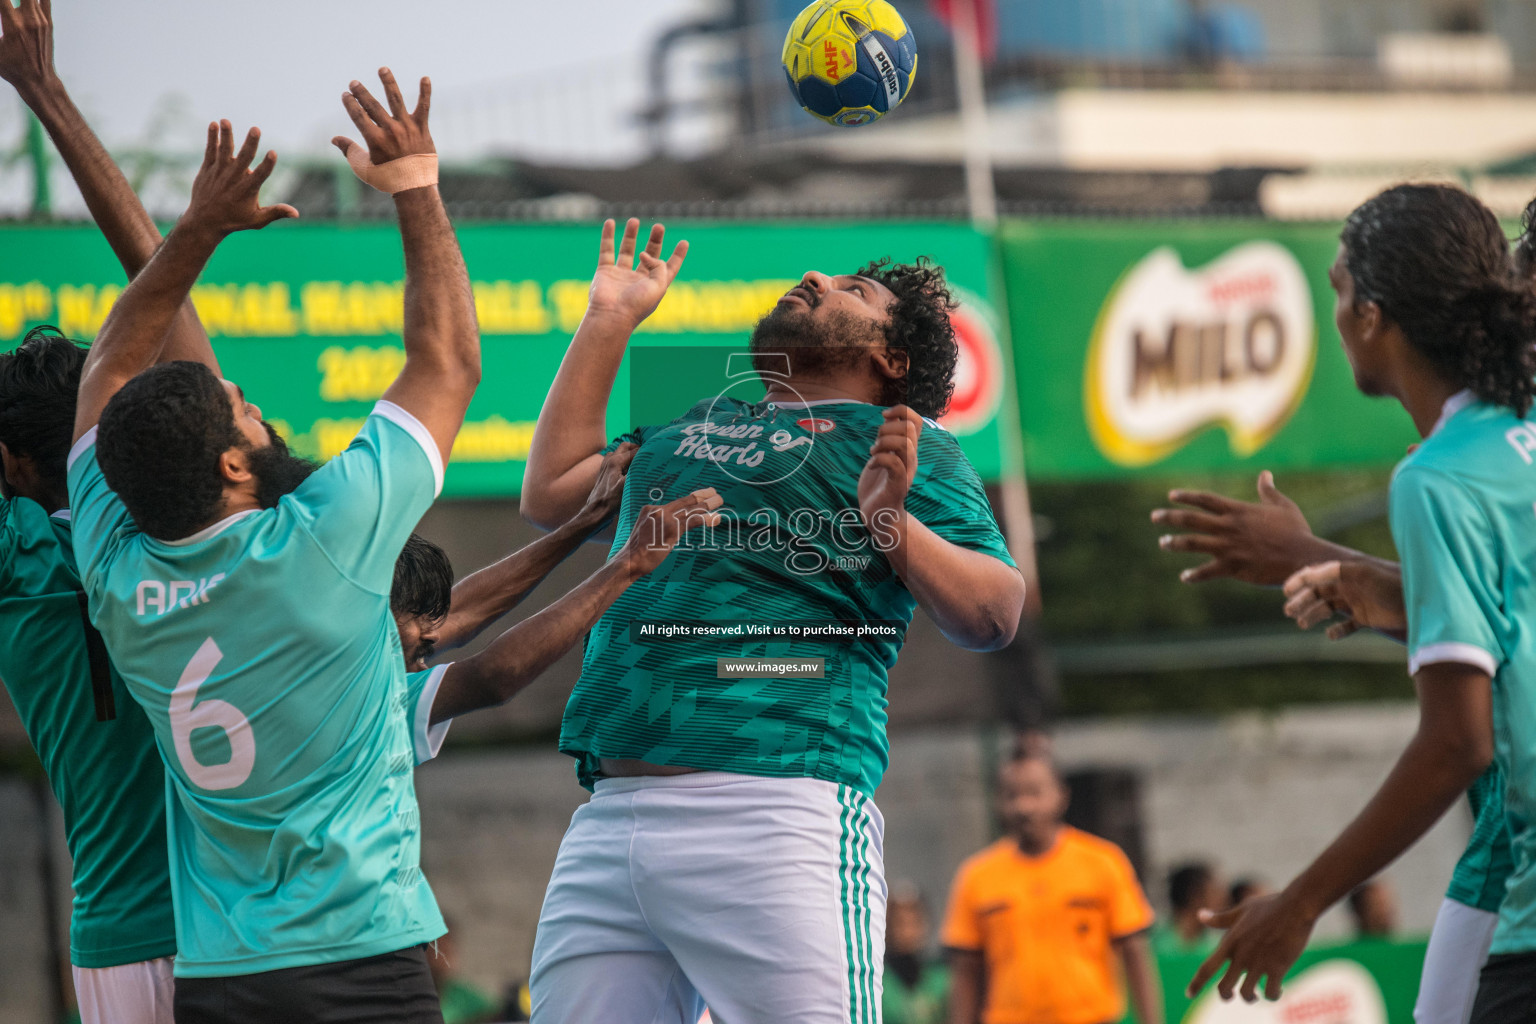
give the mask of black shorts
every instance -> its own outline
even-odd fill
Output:
[[[439,1000],[428,966],[427,947],[417,946],[368,958],[277,970],[249,975],[213,978],[176,978],[173,1010],[176,1024],[443,1024]]]
[[[1536,1020],[1536,952],[1491,955],[1481,971],[1479,985],[1470,1020],[1472,1024],[1526,1024]]]

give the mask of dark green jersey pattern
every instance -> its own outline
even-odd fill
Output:
[[[858,512],[857,484],[882,421],[883,408],[855,402],[813,403],[808,408],[719,399],[702,402],[668,426],[642,428],[624,438],[641,444],[627,475],[614,550],[628,537],[641,506],[675,499],[699,488],[714,487],[724,500],[722,526],[693,532],[657,571],[634,583],[589,634],[581,677],[565,710],[560,747],[577,758],[582,784],[592,786],[600,756],[765,776],[818,778],[873,794],[887,765],[886,684],[902,638],[867,639],[845,644],[823,640],[669,640],[634,635],[631,623],[679,621],[729,623],[910,621],[916,603],[866,529]],[[942,538],[1012,564],[979,479],[951,435],[931,422],[920,435],[917,476],[906,502],[907,511]],[[716,678],[721,657],[825,658],[825,678]]]
[[[1477,909],[1492,913],[1499,911],[1514,864],[1509,834],[1506,824],[1503,794],[1504,778],[1495,763],[1469,789],[1468,796],[1475,822],[1473,832],[1467,847],[1457,864],[1447,893],[1447,898]]]
[[[172,955],[176,950],[168,863],[164,773],[150,724],[114,669],[110,674],[116,717],[98,722],[70,524],[27,499],[0,500],[0,636],[0,673],[61,806],[73,869],[74,900],[70,932],[71,963],[82,968],[110,967]]]

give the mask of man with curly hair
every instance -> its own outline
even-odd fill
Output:
[[[562,844],[540,918],[531,982],[534,1020],[543,1024],[586,1021],[693,1024],[705,1003],[722,1021],[827,1023],[879,1021],[885,901],[881,817],[871,798],[887,764],[885,686],[914,611],[920,605],[953,643],[987,651],[1009,643],[1021,614],[1025,585],[1004,544],[979,479],[954,440],[937,422],[952,395],[957,349],[948,315],[955,306],[939,267],[880,262],[848,275],[808,272],[756,326],[746,355],[767,391],[760,401],[709,395],[666,425],[641,427],[622,438],[637,444],[617,522],[617,535],[626,536],[640,506],[709,486],[723,498],[720,523],[678,549],[665,567],[631,587],[593,628],[559,741],[594,797],[576,813]],[[525,516],[547,528],[569,517],[585,498],[609,448],[604,411],[631,332],[653,311],[682,264],[686,242],[665,262],[660,224],[637,255],[638,222],[630,220],[615,254],[615,225],[606,223],[589,306],[550,391],[532,441],[522,499]]]

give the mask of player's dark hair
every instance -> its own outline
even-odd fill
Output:
[[[1512,263],[1517,281],[1536,288],[1536,235],[1533,235],[1533,227],[1536,227],[1536,198],[1532,198],[1522,213],[1522,230],[1512,248]]]
[[[1361,884],[1349,892],[1346,899],[1347,905],[1352,916],[1356,919],[1357,923],[1363,923],[1367,910],[1367,900],[1370,894],[1379,890],[1385,884],[1381,876],[1376,876]]]
[[[914,264],[893,264],[889,258],[873,261],[857,271],[857,275],[881,282],[897,296],[889,310],[890,320],[885,330],[887,344],[908,354],[908,373],[904,381],[892,381],[881,404],[906,404],[923,416],[936,419],[946,413],[954,391],[954,373],[959,354],[949,314],[958,306],[945,280],[943,268],[933,264],[927,257],[919,257]]]
[[[1514,279],[1508,243],[1496,217],[1482,202],[1461,189],[1443,184],[1398,185],[1373,197],[1350,214],[1342,233],[1345,263],[1354,280],[1358,302],[1373,301],[1401,328],[1408,343],[1454,382],[1473,391],[1482,401],[1511,408],[1524,417],[1536,392],[1536,298],[1529,283]]]
[[[13,455],[27,456],[37,465],[40,475],[50,484],[61,485],[66,478],[66,465],[76,408],[76,396],[87,349],[64,336],[56,327],[44,325],[31,329],[14,351],[0,354],[0,440]]]
[[[1193,908],[1197,899],[1214,878],[1214,871],[1209,864],[1202,862],[1191,862],[1179,866],[1170,872],[1168,880],[1168,894],[1170,907],[1176,912]]]
[[[447,554],[441,547],[413,532],[408,538],[395,564],[390,597],[390,607],[393,614],[427,618],[433,621],[441,621],[449,613],[454,576],[451,562]]]
[[[236,426],[229,396],[214,373],[200,362],[178,361],[153,366],[128,381],[107,404],[100,419],[96,453],[103,475],[145,535],[166,541],[184,538],[210,522],[220,510],[225,482],[219,462],[224,451],[247,443]]]
[[[1229,888],[1228,901],[1230,906],[1236,906],[1244,902],[1264,889],[1264,883],[1259,879],[1255,877],[1244,876],[1232,882]]]

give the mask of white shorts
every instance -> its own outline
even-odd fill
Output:
[[[1422,969],[1421,984],[1414,1010],[1415,1024],[1468,1024],[1478,988],[1480,972],[1487,959],[1498,916],[1446,898],[1441,904],[1429,940]]]
[[[163,958],[104,968],[71,967],[82,1024],[173,1024],[173,957]]]
[[[560,848],[538,924],[530,983],[534,1024],[695,1024],[706,1004],[716,1024],[879,1024],[887,894],[883,871],[883,821],[872,800],[848,787],[811,779],[774,779],[713,771],[684,775],[600,780],[590,801],[577,810]]]

